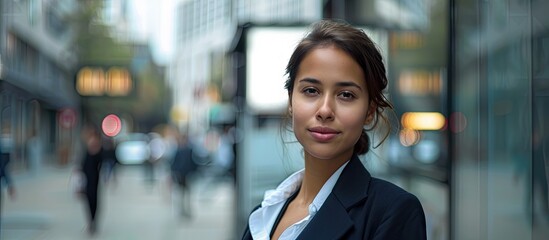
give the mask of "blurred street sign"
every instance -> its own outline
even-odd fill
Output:
[[[59,113],[59,118],[58,120],[61,127],[66,128],[71,128],[75,125],[77,120],[76,113],[73,109],[69,108],[63,108]]]
[[[122,128],[122,125],[121,120],[117,115],[113,114],[109,114],[103,119],[102,124],[102,129],[105,135],[110,136],[108,137],[113,137],[119,134]]]

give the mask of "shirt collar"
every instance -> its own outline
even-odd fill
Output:
[[[279,184],[277,188],[273,190],[266,190],[261,206],[264,207],[270,206],[281,202],[287,199],[300,187],[302,180],[304,176],[304,168],[287,177],[281,184]]]
[[[294,193],[298,190],[302,182],[304,175],[304,169],[301,169],[284,180],[276,189],[266,191],[260,208],[253,212],[248,219],[249,223],[250,233],[254,239],[269,239],[269,233],[276,219],[286,200]],[[318,211],[332,191],[342,172],[345,167],[350,161],[346,161],[338,170],[336,170],[323,186],[313,201],[309,206],[309,214],[303,219],[291,226],[297,226],[289,236],[298,236],[311,219]]]
[[[284,201],[290,197],[300,186],[302,182],[304,175],[304,168],[287,177],[276,189],[266,191],[261,205],[264,207],[270,206]],[[325,183],[309,207],[309,214],[314,215],[320,208],[332,190],[343,170],[349,161],[347,161],[335,171],[329,179]]]

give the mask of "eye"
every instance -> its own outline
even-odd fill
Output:
[[[318,90],[314,88],[310,87],[303,89],[302,92],[304,95],[309,96],[314,96],[318,95]]]
[[[352,92],[348,91],[344,91],[340,93],[339,96],[341,98],[344,100],[350,101],[351,100],[355,99],[356,97]]]

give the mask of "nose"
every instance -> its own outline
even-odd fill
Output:
[[[316,115],[317,120],[324,122],[325,121],[329,121],[334,119],[334,100],[327,95],[325,96],[319,100],[319,106]]]

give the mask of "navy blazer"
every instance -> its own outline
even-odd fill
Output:
[[[327,239],[365,239],[388,240],[392,239],[421,240],[426,239],[426,225],[424,211],[417,197],[397,186],[389,182],[372,177],[362,164],[357,156],[353,156],[342,172],[332,191],[322,206],[297,239],[312,239],[316,240]],[[247,226],[242,239],[244,240],[253,239]]]

